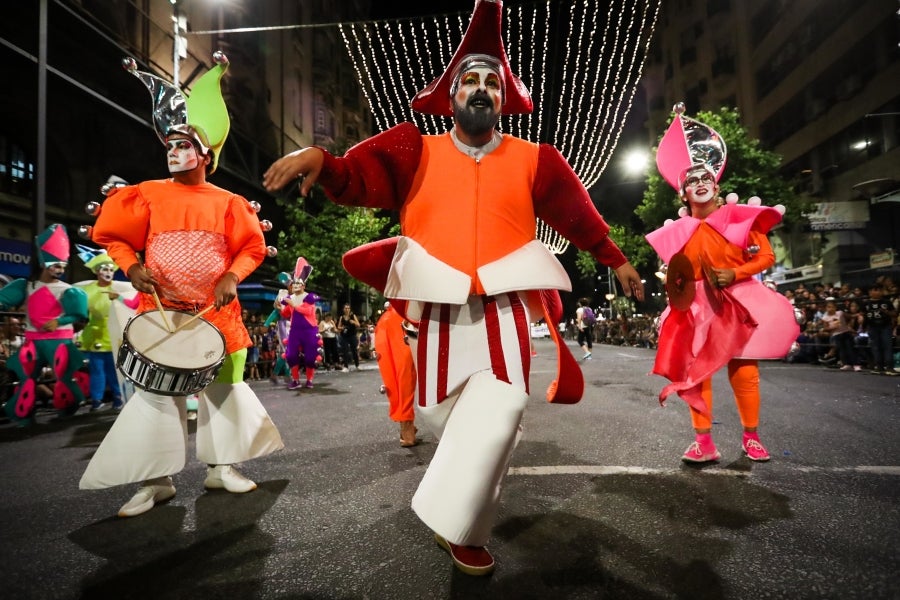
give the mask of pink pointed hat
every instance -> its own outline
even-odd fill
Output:
[[[296,263],[293,276],[293,282],[301,282],[305,284],[313,269],[313,268],[303,257],[299,257]]]
[[[53,224],[35,238],[36,243],[39,253],[41,267],[47,267],[54,264],[64,263],[68,263],[70,252],[70,242],[64,225],[60,224]]]
[[[502,34],[502,2],[498,0],[476,0],[474,10],[468,27],[460,44],[443,74],[417,93],[411,102],[411,108],[419,113],[443,116],[452,116],[450,101],[452,87],[462,68],[470,67],[476,64],[483,66],[487,65],[497,69],[501,74],[503,81],[503,105],[501,111],[503,115],[532,113],[533,105],[529,91],[523,82],[513,74],[504,48]]]
[[[704,168],[714,175],[716,182],[720,180],[725,168],[727,153],[725,141],[714,129],[698,121],[684,116],[685,105],[680,102],[673,107],[675,117],[659,144],[656,159],[658,169],[661,175],[674,189],[680,193],[687,172],[699,168]]]

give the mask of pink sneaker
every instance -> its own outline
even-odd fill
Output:
[[[721,455],[711,440],[704,444],[696,440],[690,444],[682,456],[682,460],[686,462],[701,463],[720,460]]]
[[[750,460],[762,462],[770,460],[770,456],[765,447],[761,444],[757,435],[753,434],[752,436],[745,433],[743,437],[742,448],[744,452]]]

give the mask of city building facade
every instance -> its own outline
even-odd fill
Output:
[[[146,88],[120,67],[123,57],[134,57],[140,69],[178,83],[189,95],[193,81],[213,65],[212,54],[221,49],[231,63],[221,87],[231,116],[231,130],[211,182],[261,203],[260,217],[278,223],[281,209],[260,184],[263,171],[280,155],[311,144],[347,146],[371,134],[371,118],[336,25],[343,20],[366,18],[370,0],[331,2],[327,0],[149,0],[38,0],[4,4],[0,11],[0,52],[7,92],[0,99],[0,233],[0,274],[8,278],[29,276],[34,234],[51,222],[65,223],[75,241],[78,228],[94,220],[84,210],[87,202],[101,200],[99,188],[113,174],[131,182],[168,177],[163,151],[151,124],[151,101]],[[254,277],[274,279],[275,262],[268,259]],[[90,276],[77,261],[71,261],[69,277],[76,280]],[[277,230],[267,234],[267,243],[274,245]]]
[[[771,236],[779,261],[771,275],[783,290],[802,282],[868,284],[881,274],[898,275],[897,251],[900,238],[900,4],[895,0],[819,0],[811,3],[788,0],[673,0],[663,3],[657,39],[642,82],[648,106],[647,128],[654,145],[669,121],[674,102],[684,101],[689,114],[725,106],[738,108],[749,134],[783,158],[782,175],[817,204],[804,231],[777,231]],[[762,199],[775,204],[779,199]]]

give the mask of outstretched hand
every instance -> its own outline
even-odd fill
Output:
[[[638,273],[630,263],[626,262],[615,270],[616,275],[624,291],[626,297],[634,296],[638,301],[644,301],[644,286]]]
[[[310,147],[292,152],[275,161],[263,175],[263,187],[270,192],[275,192],[283,188],[292,181],[299,177],[303,178],[300,188],[300,194],[305,197],[317,179],[324,163],[324,155],[321,149],[314,147]]]

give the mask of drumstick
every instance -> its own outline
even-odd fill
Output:
[[[200,312],[192,316],[188,319],[176,327],[176,328],[172,333],[176,332],[180,330],[197,319],[201,317],[216,306],[214,304],[207,307]]]
[[[155,288],[153,288],[153,297],[155,301],[157,308],[159,311],[163,322],[168,332],[171,333],[173,332],[172,328],[169,322]]]

